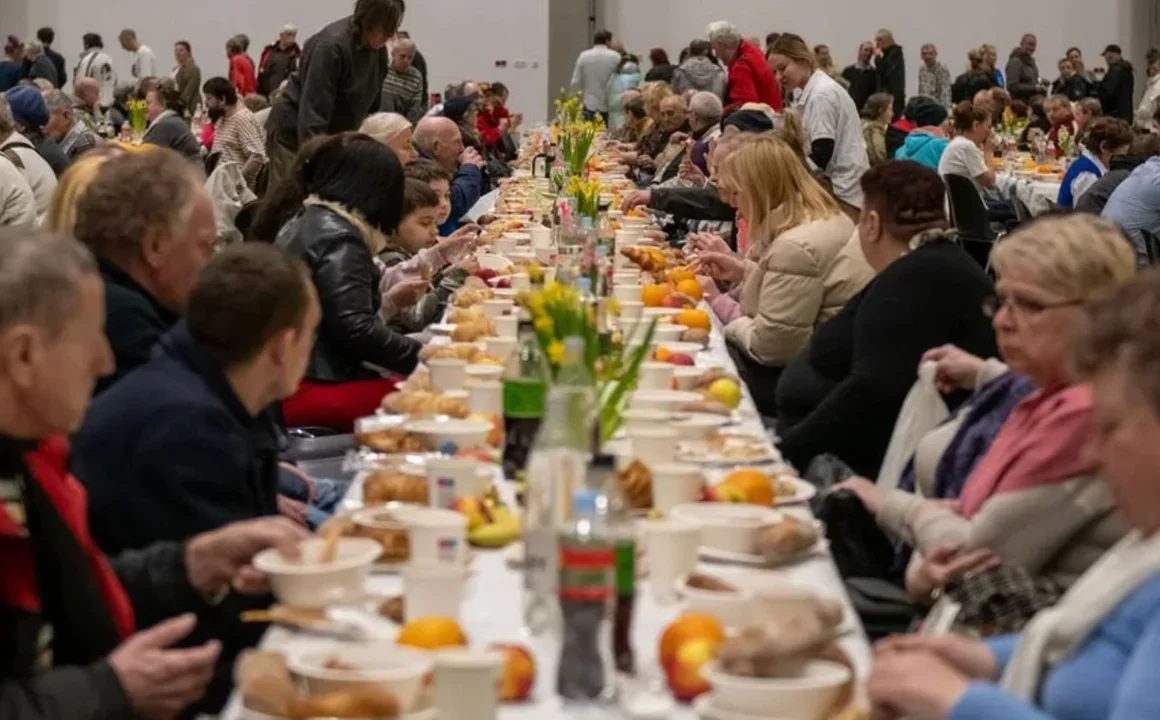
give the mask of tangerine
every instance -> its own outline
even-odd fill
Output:
[[[730,473],[721,481],[721,486],[741,492],[748,503],[768,506],[774,504],[774,492],[771,478],[765,473],[759,470],[751,468],[741,468]]]
[[[397,644],[430,650],[452,647],[459,647],[466,646],[468,641],[466,634],[458,622],[451,618],[436,616],[429,616],[410,621],[401,629],[397,639]]]
[[[694,329],[711,330],[711,321],[707,312],[699,309],[687,309],[678,314],[675,319],[676,323]],[[698,284],[698,292],[701,290]]]
[[[698,303],[702,299],[703,295],[701,284],[694,278],[681,280],[677,283],[676,290],[680,293],[687,296]]]
[[[662,668],[668,668],[676,661],[678,652],[687,641],[700,639],[706,640],[714,647],[724,640],[724,628],[716,618],[706,614],[693,612],[684,614],[667,626],[660,639],[658,650],[658,660]]]
[[[641,300],[644,306],[649,307],[660,307],[664,301],[668,294],[667,286],[658,284],[644,286],[641,290]]]

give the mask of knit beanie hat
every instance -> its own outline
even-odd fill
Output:
[[[459,124],[472,105],[478,102],[479,98],[479,93],[472,93],[467,95],[446,99],[443,104],[442,115],[450,119]]]
[[[940,103],[931,99],[925,101],[916,103],[909,113],[908,118],[914,122],[917,127],[929,127],[942,125],[948,117],[948,111],[946,107]]]
[[[34,128],[38,130],[48,123],[49,117],[48,108],[40,90],[33,86],[21,84],[5,92],[15,123],[26,128]]]
[[[774,129],[773,121],[764,112],[756,110],[738,110],[721,121],[722,130],[731,126],[738,128],[742,133],[759,133],[768,132]]]

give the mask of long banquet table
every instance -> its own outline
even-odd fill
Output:
[[[500,720],[563,720],[574,717],[557,703],[554,691],[557,645],[550,639],[521,637],[522,607],[522,575],[507,565],[508,551],[476,550],[472,565],[474,572],[465,596],[460,619],[472,645],[481,648],[492,642],[522,643],[534,653],[537,665],[537,679],[532,701],[500,706]],[[859,677],[865,679],[872,658],[868,641],[850,603],[829,552],[820,552],[789,566],[766,570],[700,562],[699,569],[726,579],[751,574],[804,587],[841,601],[846,607],[845,633],[839,640],[840,647],[848,654]],[[658,640],[665,626],[680,614],[680,605],[661,606],[651,597],[646,579],[638,582],[633,629],[637,666],[643,673],[659,674],[656,658]],[[263,649],[297,653],[335,644],[337,640],[293,632],[281,627],[271,627],[262,643]],[[727,352],[721,324],[714,318],[709,347],[696,357],[698,367],[720,366],[736,374],[735,365]],[[368,593],[390,595],[402,592],[401,579],[393,574],[373,574],[368,584]],[[755,432],[764,431],[747,389],[741,407],[742,427]],[[222,720],[244,720],[236,694],[221,716]],[[668,717],[674,720],[691,720],[697,716],[690,706],[681,705]],[[807,504],[778,508],[783,512],[807,518],[811,515]],[[383,620],[383,639],[393,638],[398,629]],[[616,708],[609,708],[606,718],[629,717]],[[352,487],[351,496],[361,498],[361,488]],[[510,488],[501,488],[510,497]]]

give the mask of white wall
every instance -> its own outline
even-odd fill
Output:
[[[66,56],[70,75],[81,50],[81,36],[86,32],[100,33],[123,78],[128,78],[131,56],[120,49],[116,36],[123,27],[132,27],[156,53],[163,68],[172,66],[172,44],[179,39],[189,41],[205,78],[226,72],[225,41],[232,35],[245,32],[251,39],[250,55],[257,60],[263,46],[276,39],[281,26],[288,22],[298,26],[300,43],[324,25],[348,13],[353,1],[324,2],[317,0],[59,0],[0,0],[0,32],[30,37],[38,26],[50,25],[57,31],[56,48]],[[512,89],[512,111],[524,112],[530,121],[544,120],[548,106],[548,9],[546,0],[409,0],[403,27],[410,31],[428,62],[431,91],[441,91],[445,85],[467,79],[501,81]],[[507,68],[495,68],[496,61],[507,61]],[[527,66],[516,68],[520,60]]]
[[[853,62],[859,44],[883,27],[891,29],[906,53],[909,92],[916,92],[920,45],[934,41],[953,76],[965,70],[967,50],[987,42],[996,45],[1003,63],[1024,32],[1034,32],[1040,41],[1037,57],[1042,74],[1053,79],[1056,75],[1055,64],[1069,46],[1080,46],[1089,67],[1104,64],[1099,54],[1108,43],[1119,43],[1137,68],[1137,92],[1143,87],[1143,59],[1148,35],[1138,31],[1149,18],[1156,0],[977,0],[917,3],[912,0],[715,0],[604,0],[604,24],[624,40],[629,50],[644,56],[652,47],[664,47],[674,61],[681,48],[695,38],[703,37],[707,23],[725,19],[737,25],[744,35],[763,38],[771,31],[796,32],[812,44],[828,44],[839,68]]]

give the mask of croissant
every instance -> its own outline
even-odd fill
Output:
[[[451,335],[452,341],[463,342],[473,342],[494,333],[494,328],[492,322],[486,317],[457,324]]]
[[[649,509],[653,505],[651,472],[643,463],[634,460],[631,464],[619,473],[620,489],[628,505],[633,509]]]

